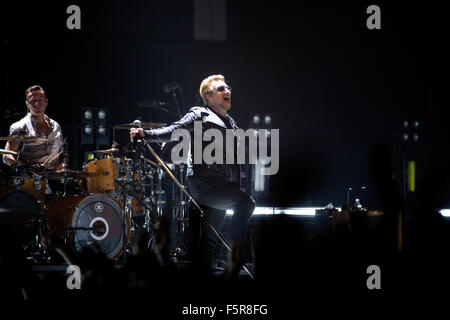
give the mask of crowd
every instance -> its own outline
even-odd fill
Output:
[[[447,270],[450,266],[446,256],[450,238],[450,223],[437,212],[431,199],[434,186],[425,184],[415,206],[409,208],[412,217],[404,222],[400,239],[399,234],[398,214],[404,207],[397,187],[386,173],[388,168],[378,166],[384,162],[375,160],[371,173],[383,214],[372,218],[358,211],[351,213],[347,224],[330,233],[309,232],[306,226],[291,223],[286,215],[277,215],[269,220],[250,226],[248,234],[249,248],[233,244],[224,272],[213,272],[204,268],[195,246],[190,247],[190,263],[181,264],[173,260],[170,251],[170,223],[162,218],[150,233],[143,229],[138,229],[131,254],[127,255],[126,263],[118,266],[93,245],[80,252],[74,251],[59,238],[49,235],[43,237],[42,242],[49,252],[67,263],[79,266],[82,274],[80,290],[69,290],[66,284],[68,274],[49,272],[40,277],[32,270],[32,265],[25,260],[24,251],[16,237],[15,230],[2,220],[0,236],[0,289],[3,296],[13,300],[103,299],[114,301],[146,301],[147,308],[157,308],[162,305],[180,306],[189,303],[268,303],[281,299],[296,301],[305,295],[319,299],[329,299],[336,297],[373,299],[388,296],[431,294],[447,288],[448,282]],[[368,280],[372,274],[368,270],[368,266],[377,266],[381,272],[381,290],[368,289]],[[255,273],[254,281],[241,270],[244,263]],[[251,253],[251,259],[243,259],[245,249]],[[154,239],[152,246],[148,246],[150,236]]]

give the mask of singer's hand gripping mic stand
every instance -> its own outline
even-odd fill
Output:
[[[214,227],[210,222],[208,218],[197,202],[191,196],[186,190],[185,188],[177,179],[166,165],[164,161],[159,157],[150,145],[145,139],[142,139],[142,142],[146,145],[149,150],[161,165],[162,168],[166,171],[169,176],[187,197],[189,199],[188,201],[192,202],[199,211],[200,213],[200,218],[204,220],[209,226],[217,236],[222,243],[229,252],[232,252],[230,247],[224,238]],[[243,268],[254,281],[255,277],[251,271],[243,263]]]

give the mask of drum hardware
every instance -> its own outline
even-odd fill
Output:
[[[143,129],[151,129],[163,127],[167,125],[166,123],[148,123],[143,122],[142,121],[141,126]],[[133,128],[133,123],[124,123],[126,124],[121,124],[114,126],[113,125],[113,129],[118,129],[131,130],[129,129]]]
[[[119,195],[119,199],[122,198],[124,216],[128,214],[131,218],[133,211],[132,202],[133,198],[138,200],[131,188],[132,184],[134,186],[135,175],[135,171],[133,165],[132,159],[126,157],[124,158],[123,169],[124,169],[123,176],[121,176],[122,173],[119,167],[119,174],[118,178],[114,180],[118,186],[117,190]],[[123,262],[126,263],[126,254],[128,251],[124,242],[123,252],[125,253],[123,256]],[[131,231],[134,235],[135,230],[133,220],[132,221]]]
[[[160,101],[154,100],[146,100],[144,101],[138,102],[138,107],[147,108],[164,108],[168,107],[168,103]]]
[[[176,93],[176,90],[179,89],[180,93],[182,96],[184,102],[183,91],[180,84],[177,82],[173,82],[163,87],[163,91],[166,93],[172,93],[175,103],[178,114],[177,116],[181,118],[182,116],[179,105]]]
[[[106,228],[102,227],[64,227],[66,228],[62,228],[62,230],[77,231],[79,230],[84,231],[94,231],[94,233],[104,233],[107,231]]]
[[[67,188],[70,182],[77,181],[81,180],[92,175],[91,173],[85,171],[81,171],[71,170],[64,166],[64,169],[57,171],[48,171],[46,170],[35,173],[44,177],[48,180],[53,180],[60,181],[63,185],[63,197],[67,196]]]
[[[177,233],[175,245],[175,258],[179,259],[183,259],[185,256],[187,251],[185,245],[184,246],[185,227],[188,223],[186,211],[187,202],[185,200],[185,195],[182,189],[180,187],[177,201],[179,205],[175,206],[176,210],[174,210],[173,217],[176,222]],[[185,188],[184,181],[184,166],[182,163],[177,165],[179,174],[179,180],[182,187]]]
[[[35,183],[36,195],[36,199],[41,209],[41,213],[38,216],[38,227],[37,234],[34,241],[35,249],[33,253],[34,259],[39,259],[47,264],[50,260],[50,256],[47,250],[40,241],[44,235],[46,230],[47,220],[46,211],[44,207],[43,208],[44,197],[40,197],[42,185],[41,182],[43,176],[35,173],[32,174]],[[44,189],[47,182],[44,180]],[[45,194],[45,188],[44,191]]]
[[[48,210],[48,224],[54,233],[64,238],[75,250],[80,251],[85,247],[94,244],[101,249],[108,258],[115,260],[125,253],[125,251],[130,242],[131,236],[131,218],[122,211],[118,200],[104,194],[93,194],[95,195],[83,196],[68,195],[70,196],[60,199],[55,199],[49,203]]]
[[[40,197],[40,193],[41,187],[42,187],[40,182],[42,178],[42,176],[37,174],[33,174],[34,183],[36,191],[36,199],[39,204],[41,204],[41,202],[43,199],[41,201]]]
[[[101,153],[110,155],[114,155],[118,154],[120,150],[118,148],[114,148],[114,147],[109,149],[103,150],[96,150],[92,152],[97,153]]]
[[[133,194],[131,190],[129,190],[129,186],[133,181],[133,179],[127,178],[119,178],[115,180],[117,182],[121,192],[121,196],[123,200],[123,212],[124,218],[131,210],[131,203],[127,199],[132,198]],[[123,242],[123,246],[122,250],[124,253],[122,257],[123,257],[123,262],[126,263],[126,259],[127,259],[126,255],[127,251],[127,246],[125,242]],[[122,227],[124,231],[125,229],[125,218],[123,222],[122,223]],[[134,231],[134,227],[133,230],[131,231]]]
[[[221,242],[231,254],[231,249],[226,241],[219,231],[217,231],[211,223],[198,203],[192,197],[187,191],[186,189],[178,180],[173,174],[162,159],[159,157],[147,141],[143,138],[142,142],[157,160],[160,165],[173,181],[187,197],[189,199],[188,202],[190,202],[199,210],[200,214],[200,218],[203,219],[216,235]],[[254,274],[243,264],[243,268],[254,281],[255,277]]]
[[[146,229],[150,235],[151,239],[149,240],[148,247],[154,242],[152,231],[156,228],[153,222],[152,213],[158,211],[157,206],[163,204],[163,200],[158,204],[154,197],[154,176],[156,172],[152,167],[155,163],[142,156],[139,151],[130,154],[131,158],[127,157],[116,159],[118,166],[117,170],[118,174],[115,180],[117,187],[115,192],[120,200],[121,205],[126,212],[133,218],[131,220],[133,224],[132,230],[143,221],[136,223],[136,218],[144,216],[142,227]]]
[[[24,252],[36,263],[47,263],[51,260],[46,248],[41,244],[41,239],[45,232],[46,220],[46,213],[44,207],[46,181],[44,175],[37,173],[35,167],[21,166],[17,163],[13,165],[13,176],[11,176],[12,184],[10,187],[13,191],[7,194],[4,198],[9,199],[13,199],[13,202],[9,204],[15,212],[16,210],[28,212],[32,215],[32,220],[28,219],[20,232],[26,230],[33,239],[23,244]],[[23,140],[20,140],[19,144],[18,159],[24,147]],[[33,226],[27,231],[27,223]],[[35,207],[31,202],[35,203],[37,209],[31,209]],[[22,135],[18,137],[24,138]],[[7,204],[9,200],[5,200]],[[28,199],[29,195],[32,198]]]
[[[162,204],[166,203],[162,200],[162,197],[161,197],[163,193],[162,186],[162,180],[164,172],[163,171],[161,168],[161,166],[158,166],[157,173],[158,180],[157,181],[157,190],[153,192],[157,195],[156,203],[157,213],[158,217],[162,217],[163,212],[162,211]]]
[[[46,181],[42,179],[42,176],[33,174],[23,174],[19,175],[11,176],[11,181],[10,188],[14,191],[22,191],[27,193],[34,197],[39,204],[41,204],[43,199],[45,195],[45,187]]]
[[[57,171],[46,171],[38,172],[38,174],[40,174],[45,177],[49,180],[60,180],[64,178],[79,179],[81,179],[93,176],[92,172],[82,171],[73,170],[65,168],[64,169]]]
[[[145,108],[150,108],[166,112],[176,117],[179,117],[179,114],[169,110],[170,105],[169,104],[165,102],[155,101],[149,100],[151,101],[146,101],[138,102],[138,107]]]

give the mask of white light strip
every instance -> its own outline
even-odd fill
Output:
[[[450,209],[440,209],[439,212],[442,216],[446,217],[450,217]]]
[[[315,207],[294,207],[290,208],[272,207],[256,207],[253,213],[253,215],[264,215],[283,214],[290,215],[311,216],[315,216],[315,214],[316,210],[320,210],[325,208]],[[226,209],[226,214],[231,215],[234,213],[233,210],[229,209],[227,211]],[[340,208],[335,208],[339,211],[340,211]]]

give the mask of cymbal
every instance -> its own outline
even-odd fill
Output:
[[[6,154],[13,155],[17,155],[17,152],[9,150],[4,149],[0,149],[0,153],[1,155]]]
[[[163,127],[168,124],[164,123],[148,123],[142,122],[142,123],[141,127],[144,129],[150,129]],[[112,127],[114,128],[112,129],[125,129],[129,130],[129,129],[133,128],[133,123],[128,123],[124,124],[120,124]]]
[[[13,136],[4,137],[0,137],[0,141],[2,140],[18,142],[20,141],[29,142],[43,141],[47,141],[49,139],[45,138],[32,136],[27,136],[11,135]]]
[[[92,152],[103,153],[113,155],[118,153],[120,150],[117,148],[109,148],[111,149],[101,150],[96,150]]]
[[[67,169],[66,170],[54,171],[47,171],[39,173],[37,174],[45,177],[49,180],[57,180],[61,179],[65,177],[74,178],[84,178],[93,175],[93,173],[85,171],[79,171]]]
[[[144,101],[138,102],[138,106],[140,107],[147,108],[163,108],[168,107],[168,103],[162,101],[152,100],[148,100]]]

